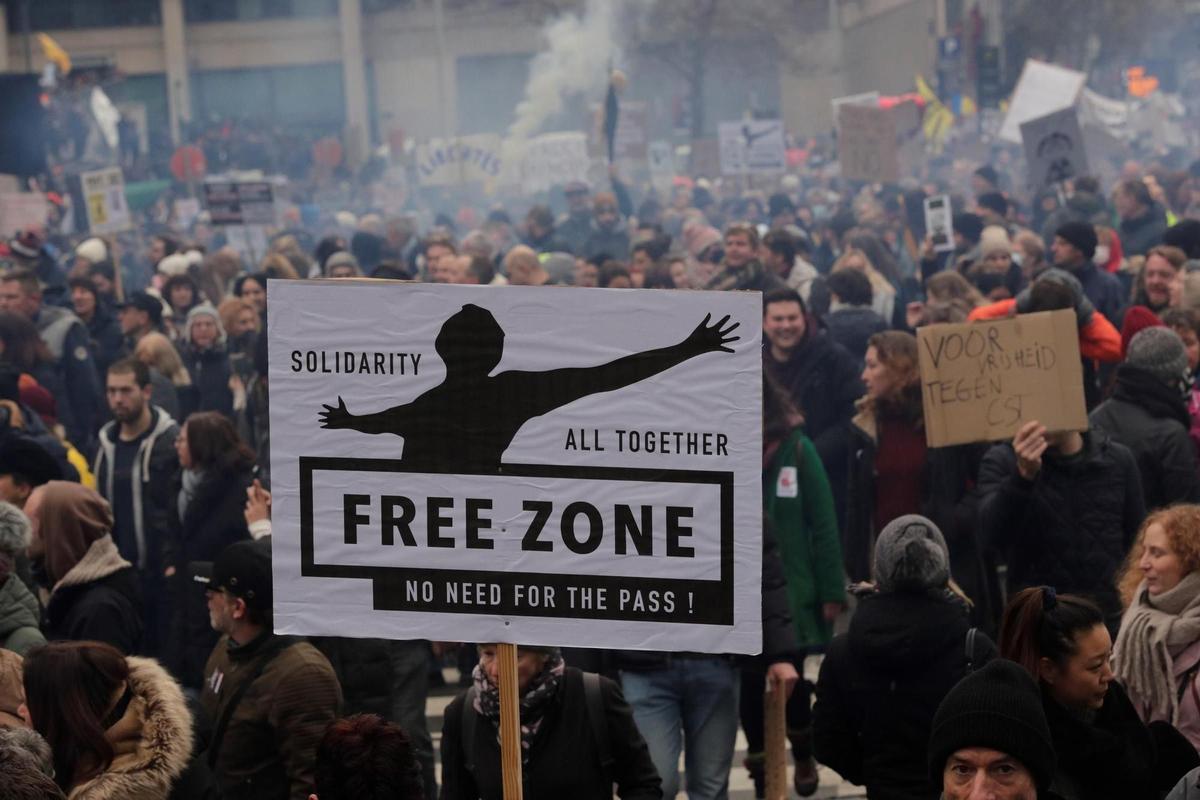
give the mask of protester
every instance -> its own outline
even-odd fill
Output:
[[[181,327],[191,310],[202,302],[197,285],[190,274],[185,273],[180,275],[175,275],[167,279],[161,290],[163,298],[167,303],[177,327]]]
[[[616,196],[611,192],[599,192],[593,196],[592,228],[583,246],[582,255],[587,258],[605,255],[618,260],[623,260],[629,257],[631,244],[627,224],[619,209]]]
[[[581,181],[570,181],[562,188],[567,205],[567,213],[559,219],[556,228],[557,235],[570,251],[577,256],[586,257],[584,250],[586,243],[592,232],[592,205],[589,199],[590,190],[587,184]]]
[[[129,296],[126,302],[118,307],[118,317],[127,348],[132,349],[142,337],[153,332],[162,333],[163,305],[159,299],[145,292],[135,292]]]
[[[631,710],[617,684],[607,678],[566,666],[556,648],[518,648],[517,676],[520,699],[522,782],[529,797],[569,797],[581,800],[607,800],[613,796],[613,783],[621,800],[656,800],[663,797],[662,782]],[[442,800],[498,800],[503,796],[499,743],[500,708],[497,645],[481,645],[480,659],[472,674],[473,686],[446,707],[441,748],[443,771]]]
[[[102,800],[200,797],[189,790],[195,785],[180,782],[192,756],[192,721],[181,690],[168,673],[154,660],[121,654],[115,647],[95,642],[55,642],[32,651],[24,661],[24,683],[30,726],[47,739],[52,751],[56,783],[71,797]]]
[[[1164,245],[1158,245],[1149,249],[1146,255],[1145,263],[1137,278],[1137,293],[1133,301],[1135,305],[1145,306],[1155,313],[1160,314],[1178,302],[1173,302],[1174,286],[1182,282],[1184,269],[1187,258],[1183,251],[1177,248]]]
[[[203,581],[211,627],[220,635],[205,665],[201,704],[211,720],[225,720],[210,742],[208,759],[225,800],[296,800],[313,792],[318,748],[326,730],[338,717],[343,695],[328,660],[308,642],[275,634],[272,629],[272,588],[270,539],[254,542],[237,542],[221,550],[214,562],[199,566],[196,576]],[[191,582],[186,590],[198,594],[201,589]]]
[[[185,415],[196,412],[217,411],[230,418],[234,418],[234,393],[231,387],[232,369],[224,331],[216,309],[206,303],[194,307],[188,314],[178,347],[181,359],[188,371],[194,391],[192,395],[194,405],[184,404],[180,411]]]
[[[1110,664],[1112,643],[1101,608],[1085,599],[1044,586],[1027,588],[1015,594],[1004,613],[999,644],[1001,656],[1017,663],[1039,682],[1058,763],[1051,788],[1066,797],[1107,798],[1159,798],[1200,760],[1194,748],[1182,754],[1170,745],[1180,734],[1169,726],[1148,729],[1140,719],[1123,686],[1114,677]]]
[[[1108,320],[1115,323],[1119,318],[1125,303],[1122,287],[1116,277],[1097,268],[1093,262],[1097,244],[1095,228],[1091,224],[1079,222],[1068,222],[1057,230],[1051,247],[1054,266],[1068,272],[1079,281],[1085,294],[1095,308]]]
[[[1089,422],[1094,429],[1103,431],[1132,452],[1139,468],[1146,509],[1154,510],[1177,502],[1200,502],[1200,476],[1197,465],[1197,455],[1188,433],[1191,423],[1186,402],[1191,383],[1186,350],[1179,336],[1167,327],[1152,327],[1139,332],[1130,342],[1126,362],[1118,367],[1113,395],[1090,414]]]
[[[40,604],[18,572],[18,565],[24,561],[31,536],[31,522],[20,509],[8,502],[0,502],[0,649],[21,655],[25,654],[31,649],[45,643],[45,638],[40,630]],[[0,725],[4,715],[0,712]]]
[[[334,721],[325,732],[317,749],[314,771],[314,796],[319,800],[426,800],[425,790],[420,777],[420,766],[414,756],[412,744],[405,731],[376,715],[360,714]]]
[[[1120,221],[1119,232],[1124,251],[1129,256],[1144,255],[1154,246],[1160,244],[1168,226],[1164,208],[1154,201],[1145,182],[1136,180],[1124,180],[1118,184],[1112,195],[1113,207]]]
[[[888,329],[889,325],[872,307],[873,291],[869,279],[859,271],[851,269],[843,269],[832,272],[827,280],[827,287],[831,297],[830,311],[822,317],[830,336],[861,362],[865,357],[869,339],[874,335]]]
[[[785,284],[779,277],[767,269],[757,257],[759,250],[759,235],[755,226],[746,222],[738,222],[727,227],[724,236],[724,258],[717,273],[711,277],[704,288],[711,290],[756,290],[766,293],[772,290],[785,288]]]
[[[53,640],[92,640],[109,643],[124,653],[136,653],[141,643],[143,630],[141,600],[135,569],[118,551],[111,534],[113,524],[111,508],[99,494],[80,485],[61,481],[52,481],[32,491],[24,510],[32,523],[28,552],[37,582],[49,593],[43,626],[47,638]]]
[[[233,285],[233,295],[250,303],[260,315],[265,317],[267,305],[266,283],[267,277],[261,273],[240,275]]]
[[[995,647],[985,635],[969,625],[969,604],[952,583],[949,554],[942,533],[933,522],[916,514],[893,519],[881,532],[874,546],[873,584],[858,587],[859,604],[847,633],[835,638],[822,664],[813,715],[816,757],[852,783],[864,785],[871,798],[928,798],[936,796],[924,756],[938,704],[962,677],[994,656]]]
[[[72,278],[69,282],[73,310],[87,328],[92,356],[98,370],[103,373],[111,363],[119,358],[123,345],[123,335],[118,321],[106,303],[102,301],[91,278]]]

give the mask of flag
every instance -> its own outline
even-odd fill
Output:
[[[609,84],[605,102],[603,126],[607,143],[608,160],[611,165],[615,159],[615,136],[618,122],[619,112],[615,78],[611,78]]]
[[[61,75],[67,75],[71,70],[71,60],[67,52],[51,37],[44,33],[38,33],[37,36],[45,57],[49,61],[56,65]]]

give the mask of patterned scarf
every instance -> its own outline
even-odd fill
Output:
[[[532,679],[520,701],[519,710],[521,730],[522,763],[528,765],[531,745],[550,706],[557,695],[565,665],[560,653],[556,649],[547,659],[540,673]],[[476,691],[473,710],[495,724],[499,742],[500,705],[498,688],[492,684],[482,666],[477,664],[472,674]]]
[[[1150,598],[1143,580],[1123,618],[1114,649],[1113,666],[1116,676],[1124,684],[1135,703],[1144,707],[1150,714],[1149,719],[1160,719],[1178,724],[1179,705],[1174,676],[1174,658],[1186,648],[1200,639],[1200,572],[1191,572],[1173,588]]]

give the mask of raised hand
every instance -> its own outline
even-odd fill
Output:
[[[1020,476],[1028,481],[1032,481],[1036,478],[1042,467],[1042,457],[1048,446],[1045,436],[1046,428],[1036,421],[1030,421],[1022,426],[1015,435],[1012,445],[1017,457],[1017,465]]]
[[[330,429],[342,429],[351,427],[351,421],[355,418],[348,411],[343,399],[339,395],[337,407],[322,404],[325,411],[319,413],[322,427]]]
[[[731,353],[735,352],[728,345],[733,342],[738,341],[740,337],[731,335],[741,324],[737,322],[727,325],[731,316],[727,315],[714,324],[709,325],[711,314],[706,314],[704,319],[684,342],[685,346],[699,354],[716,351]]]

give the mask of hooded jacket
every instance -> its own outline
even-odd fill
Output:
[[[865,785],[872,800],[937,800],[941,789],[930,782],[926,755],[934,714],[945,694],[972,668],[977,668],[995,655],[995,647],[984,634],[977,632],[968,658],[968,614],[963,604],[950,597],[903,591],[863,596],[847,633],[834,638],[821,666],[813,715],[814,756],[852,783]]]
[[[134,524],[138,555],[135,567],[161,571],[162,543],[169,534],[169,510],[171,503],[171,483],[178,465],[174,442],[179,430],[175,421],[161,408],[151,407],[152,420],[148,433],[141,441],[133,465],[131,479]],[[101,429],[98,450],[93,467],[100,493],[112,504],[115,490],[114,463],[117,438],[120,432],[120,424],[113,419]]]
[[[1145,255],[1150,248],[1162,243],[1162,237],[1168,226],[1165,209],[1155,202],[1140,216],[1119,222],[1118,232],[1124,252],[1129,256]]]
[[[45,638],[39,628],[40,607],[35,597],[16,574],[10,574],[0,586],[0,648],[12,651],[22,656],[30,649],[45,642]]]
[[[1139,467],[1146,509],[1157,509],[1175,502],[1200,503],[1200,475],[1197,471],[1197,455],[1189,435],[1190,419],[1184,397],[1151,373],[1123,363],[1117,370],[1117,382],[1113,396],[1093,411],[1089,418],[1091,426],[1104,431],[1116,441],[1130,449]]]
[[[192,721],[181,690],[168,673],[153,660],[129,656],[128,661],[130,669],[128,684],[132,697],[124,715],[104,733],[116,756],[104,772],[73,787],[68,796],[70,800],[162,800],[170,795],[172,787],[187,768],[192,754]]]

